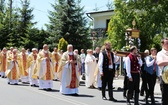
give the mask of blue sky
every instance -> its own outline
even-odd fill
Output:
[[[45,28],[44,24],[49,22],[48,15],[48,10],[52,10],[52,8],[50,4],[50,3],[54,3],[55,0],[30,0],[30,6],[34,8],[33,15],[34,13],[34,20],[32,20],[38,22],[36,26],[37,27],[40,29],[42,28],[46,29]],[[84,11],[88,12],[93,11],[94,8],[95,10],[95,5],[101,9],[99,10],[107,10],[106,3],[107,5],[108,0],[82,0],[81,3],[82,6],[85,6]],[[21,0],[14,0],[15,3],[13,4],[17,6],[20,1]]]

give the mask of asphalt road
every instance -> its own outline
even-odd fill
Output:
[[[84,84],[81,84],[80,88],[79,86],[79,96],[70,96],[62,95],[59,91],[59,86],[60,82],[58,81],[54,81],[54,86],[52,91],[48,91],[40,90],[36,87],[31,87],[27,84],[18,83],[20,84],[18,85],[8,85],[6,79],[1,79],[0,77],[0,105],[126,105],[126,99],[123,98],[121,90],[117,90],[119,89],[117,88],[122,86],[122,81],[121,79],[117,80],[114,80],[114,87],[115,85],[114,94],[114,98],[118,100],[118,102],[114,102],[106,100],[102,100],[101,95],[101,91],[100,91],[96,89],[89,89],[84,86]],[[156,94],[155,97],[157,105],[160,105],[161,100],[161,96],[160,94]],[[140,97],[140,99],[139,101],[141,105],[145,105],[145,102],[143,101],[144,97]],[[108,99],[108,92],[106,95]]]

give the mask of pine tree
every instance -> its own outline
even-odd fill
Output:
[[[30,38],[29,34],[31,29],[34,24],[36,24],[36,22],[33,23],[32,20],[34,17],[33,13],[32,15],[33,8],[28,7],[30,6],[30,1],[28,0],[21,0],[21,8],[19,8],[20,17],[19,17],[18,32],[20,40],[20,42],[18,44],[22,45],[27,48],[31,47],[30,39],[29,36]]]
[[[7,36],[7,35],[9,32],[9,27],[8,29],[9,21],[6,14],[6,9],[5,0],[0,0],[0,39],[1,45],[0,43],[0,48],[2,48],[6,46]]]
[[[89,40],[88,39],[88,28],[86,27],[87,23],[87,21],[84,15],[83,8],[85,7],[80,7],[80,0],[74,1],[76,0],[57,0],[59,1],[54,3],[56,4],[52,4],[52,6],[54,9],[54,11],[50,11],[49,14],[50,24],[47,24],[47,30],[53,35],[48,39],[52,41],[53,46],[56,46],[58,42],[59,39],[63,37],[66,41],[74,46],[74,48],[80,49],[83,48],[88,48],[89,45],[91,45]]]
[[[17,11],[17,8],[13,7],[12,8],[13,0],[9,0],[8,4],[5,3],[5,0],[1,0],[0,3],[0,40],[1,44],[0,46],[1,48],[6,47],[14,46],[14,47],[18,45],[15,43],[19,42],[19,40],[17,36],[18,32],[17,31],[18,22],[19,18],[18,19],[19,15]]]

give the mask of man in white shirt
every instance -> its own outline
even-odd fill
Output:
[[[112,101],[117,101],[115,98],[114,100],[113,93],[112,85],[115,71],[114,55],[111,51],[111,44],[110,42],[106,42],[104,46],[105,48],[99,55],[99,60],[98,62],[99,70],[102,80],[102,98],[103,100],[107,100],[106,96],[105,98],[105,93],[106,85],[108,84],[109,100]]]
[[[166,38],[161,41],[162,47],[162,49],[159,53],[158,51],[157,58],[157,63],[160,68],[160,70],[163,70],[164,67],[168,65],[168,38]],[[162,75],[161,72],[163,71],[160,71],[161,80],[161,84],[162,96],[162,105],[168,105],[168,83],[164,83],[166,82],[162,79]]]
[[[137,48],[136,46],[132,46],[130,50],[131,52],[127,57],[125,60],[126,66],[126,68],[127,76],[129,80],[128,89],[127,100],[127,104],[130,105],[131,105],[130,100],[131,96],[135,91],[134,102],[135,104],[133,105],[139,105],[139,101],[138,103],[139,97],[139,91],[140,75],[140,68],[142,65],[142,61],[140,57],[139,56],[138,54],[137,56]]]

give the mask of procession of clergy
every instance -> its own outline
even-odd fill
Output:
[[[67,51],[63,53],[61,53],[57,52],[57,48],[54,48],[53,52],[51,53],[48,48],[48,44],[43,44],[43,49],[38,51],[38,49],[37,48],[33,48],[31,53],[27,52],[25,48],[22,48],[20,52],[19,52],[17,48],[15,48],[11,47],[10,50],[3,48],[0,54],[0,76],[7,79],[7,83],[11,85],[17,85],[20,81],[24,84],[30,84],[30,86],[37,87],[40,89],[48,90],[48,91],[52,90],[53,86],[53,80],[59,80],[61,81],[60,88],[60,92],[63,94],[71,94],[78,95],[79,79],[81,72],[82,63],[87,62],[88,65],[90,61],[92,66],[88,66],[84,65],[82,66],[89,67],[96,67],[96,59],[94,58],[89,58],[92,56],[83,56],[85,60],[83,62],[81,57],[77,54],[78,50],[73,51],[73,47],[72,45],[68,45],[67,47]],[[92,77],[92,76],[94,72],[90,72],[90,73],[86,72],[86,74],[90,75],[89,80],[87,75],[86,80],[86,86],[88,87],[93,86],[94,81]],[[87,53],[90,54],[92,53],[92,50],[88,50]],[[89,69],[93,69],[95,68],[91,68]]]
[[[47,44],[43,44],[43,49],[38,51],[36,48],[33,48],[31,54],[27,53],[23,47],[20,52],[15,48],[11,47],[9,51],[5,48],[3,48],[0,54],[0,74],[2,78],[7,78],[8,84],[13,85],[18,85],[19,79],[23,83],[28,83],[32,86],[49,91],[53,89],[53,80],[60,80],[60,93],[65,94],[78,95],[78,90],[81,73],[84,76],[81,78],[85,79],[85,83],[86,87],[90,88],[94,88],[96,87],[100,89],[102,93],[102,99],[107,100],[105,93],[106,87],[108,90],[109,100],[114,102],[118,101],[113,97],[113,78],[115,77],[115,73],[116,65],[119,60],[114,52],[111,51],[111,42],[105,42],[102,51],[98,46],[93,54],[93,50],[89,49],[87,51],[87,56],[82,48],[80,56],[77,49],[73,50],[73,45],[69,44],[67,47],[67,51],[63,53],[61,52],[57,52],[57,48],[54,48],[54,51],[52,53],[50,52]],[[139,95],[140,73],[145,69],[146,84],[143,79],[143,83],[147,85],[144,86],[146,93],[146,101],[147,105],[149,96],[153,105],[155,104],[154,95],[154,89],[156,82],[156,78],[157,76],[161,78],[162,101],[163,105],[168,105],[168,82],[165,82],[164,79],[162,81],[162,76],[159,72],[160,70],[157,66],[163,67],[168,65],[168,39],[163,39],[161,43],[162,43],[162,50],[158,54],[156,49],[151,48],[151,55],[149,55],[149,50],[147,57],[146,56],[142,62],[141,56],[137,55],[138,50],[136,46],[131,46],[129,55],[124,59],[125,67],[125,71],[124,90],[123,95],[127,100],[127,105],[131,105],[130,99],[134,98],[134,105],[139,105]],[[156,53],[157,55],[157,63],[156,62]],[[148,84],[148,89],[146,88]],[[142,64],[144,67],[142,68]]]

